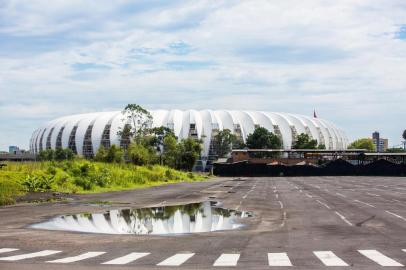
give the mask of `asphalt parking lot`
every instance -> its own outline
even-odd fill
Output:
[[[406,264],[406,178],[396,177],[272,177],[266,178],[221,178],[205,182],[176,184],[139,190],[81,196],[77,196],[71,201],[33,205],[25,204],[0,208],[0,269],[162,269],[180,268],[187,269],[219,269],[223,268],[258,269],[285,269],[291,267],[297,269],[325,269],[329,268],[378,269],[389,267],[393,269],[403,269]],[[247,226],[239,230],[188,234],[180,236],[118,235],[92,234],[32,229],[27,226],[60,214],[87,212],[102,212],[108,209],[173,205],[208,200],[220,201],[224,207],[253,212],[255,216],[242,220]],[[106,205],[91,203],[96,201],[109,201]]]

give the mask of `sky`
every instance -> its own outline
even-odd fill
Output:
[[[247,1],[197,0],[192,1],[126,0],[0,0],[0,150],[6,150],[10,144],[27,149],[31,133],[45,122],[64,115],[88,112],[120,110],[128,103],[137,103],[148,109],[235,109],[289,112],[312,116],[315,109],[319,117],[331,121],[343,129],[351,140],[370,136],[375,129],[388,139],[391,146],[400,144],[402,132],[406,127],[406,0],[251,0]]]

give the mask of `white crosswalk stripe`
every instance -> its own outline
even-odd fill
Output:
[[[12,248],[0,248],[0,253],[5,253],[19,250],[20,249]]]
[[[129,263],[137,260],[150,254],[151,253],[138,253],[134,252],[118,258],[102,263],[102,264],[121,265]]]
[[[76,256],[68,257],[50,261],[47,261],[47,263],[70,263],[83,260],[90,258],[96,257],[106,253],[107,252],[87,252]]]
[[[193,256],[194,256],[195,253],[180,253],[178,254],[174,254],[176,255],[172,256],[157,264],[159,266],[179,266],[181,265]]]
[[[288,253],[268,253],[268,260],[269,266],[292,266],[292,264],[287,254]]]
[[[19,260],[33,258],[38,257],[42,257],[52,255],[58,253],[62,252],[61,251],[51,250],[44,250],[42,251],[36,252],[23,254],[5,257],[0,257],[0,260],[7,261],[17,261]]]
[[[402,267],[404,265],[382,253],[380,251],[371,249],[372,250],[356,250],[371,261],[371,264],[377,264],[381,266],[395,266]],[[343,260],[332,251],[313,251],[313,253],[321,262],[324,266],[331,267],[347,267],[351,263]],[[100,263],[106,265],[124,265],[135,261],[151,254],[150,253],[132,252],[131,253]],[[222,253],[213,263],[213,267],[230,267],[237,266],[241,256],[240,253]],[[96,257],[107,253],[103,251],[92,251],[83,253],[76,256],[66,257],[58,259],[46,261],[46,263],[60,263],[60,264],[76,262]],[[43,250],[37,252],[27,253],[4,257],[0,257],[0,261],[17,261],[25,259],[48,256],[62,252],[63,251],[51,250]],[[180,266],[196,254],[194,253],[178,253],[169,257],[157,264],[159,266]],[[287,252],[280,252],[278,253],[267,253],[269,266],[293,266]],[[14,248],[0,248],[0,253],[4,253],[17,251],[20,249]],[[401,249],[401,251],[406,253],[406,249]]]
[[[320,259],[325,266],[348,266],[348,264],[340,258],[337,256],[331,251],[315,251],[313,252],[318,259]]]
[[[236,266],[240,257],[240,254],[223,254],[214,262],[213,266]]]
[[[403,265],[396,261],[390,258],[376,250],[358,250],[361,254],[375,262],[382,266],[403,266]]]

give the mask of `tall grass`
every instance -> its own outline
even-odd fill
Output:
[[[130,164],[124,164],[94,162],[86,160],[74,160],[58,162],[53,161],[41,162],[8,162],[6,167],[0,170],[0,204],[4,204],[13,203],[15,197],[27,191],[32,192],[54,191],[70,193],[88,193],[121,190],[152,186],[183,181],[199,181],[207,178],[201,175],[185,172],[175,170],[167,167],[155,165],[151,166],[137,166]]]

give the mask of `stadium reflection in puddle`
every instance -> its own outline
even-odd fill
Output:
[[[202,202],[182,205],[158,207],[135,209],[129,209],[111,210],[104,213],[85,213],[73,215],[65,215],[56,217],[48,221],[30,226],[33,228],[55,230],[72,231],[90,233],[117,234],[158,235],[163,235],[193,233],[235,229],[241,227],[241,224],[236,223],[236,219],[251,216],[251,213],[242,211],[231,210],[217,207],[214,202]]]

